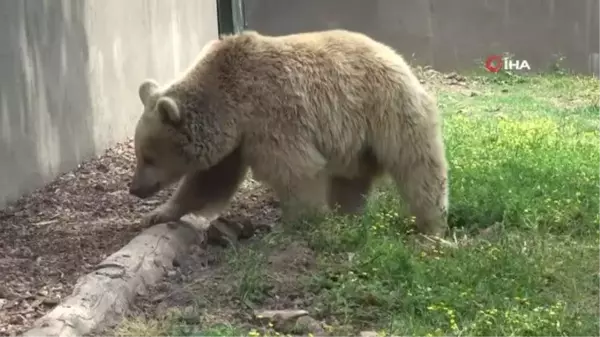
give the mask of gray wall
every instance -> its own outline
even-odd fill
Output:
[[[141,112],[137,91],[139,83],[148,76],[164,82],[187,66],[207,41],[217,36],[216,2],[211,0],[0,0],[0,208],[8,202],[48,182],[61,172],[70,170],[83,160],[132,135],[134,125]]]
[[[343,28],[360,31],[393,46],[408,59],[422,65],[430,65],[441,71],[473,69],[478,61],[493,53],[511,52],[515,58],[528,60],[533,71],[545,71],[556,58],[555,54],[562,54],[566,59],[563,66],[580,73],[598,73],[599,31],[599,0],[301,0],[245,0],[246,21],[249,29],[269,34],[282,34],[331,28]]]

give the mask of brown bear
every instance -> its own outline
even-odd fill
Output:
[[[255,179],[265,183],[275,191],[283,206],[297,206],[284,208],[284,214],[294,214],[293,209],[320,211],[335,208],[349,214],[361,211],[374,179],[385,173],[392,177],[416,221],[417,229],[423,234],[442,235],[446,230],[448,201],[447,163],[442,136],[441,122],[435,99],[426,91],[403,58],[391,48],[360,33],[343,30],[330,30],[281,36],[268,36],[252,31],[222,37],[208,44],[191,67],[171,83],[161,87],[153,80],[143,81],[138,92],[145,109],[135,129],[136,168],[130,187],[130,193],[141,198],[149,197],[168,185],[180,181],[178,189],[168,201],[143,218],[146,225],[178,220],[182,215],[193,212],[202,215],[218,213],[226,206],[250,167]]]

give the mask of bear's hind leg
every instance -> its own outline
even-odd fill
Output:
[[[331,209],[337,210],[343,214],[357,214],[363,211],[366,203],[366,199],[371,188],[374,177],[370,174],[364,174],[355,178],[334,177],[330,178],[329,205]]]
[[[145,216],[142,221],[143,225],[150,226],[161,223],[179,220],[184,215],[193,212],[201,216],[209,218],[219,213],[226,207],[242,181],[247,171],[247,167],[243,162],[240,149],[238,148],[214,166],[207,170],[193,172],[183,177],[178,187],[169,200]]]
[[[371,149],[362,153],[358,160],[358,175],[351,178],[336,176],[329,177],[329,207],[338,211],[343,214],[357,214],[363,211],[374,180],[382,173],[382,169],[376,159]]]
[[[323,173],[311,178],[306,177],[293,179],[288,180],[285,184],[281,183],[271,184],[280,200],[283,214],[283,221],[291,223],[296,222],[305,216],[319,215],[328,210],[327,194],[328,186],[327,176]]]
[[[408,205],[410,211],[415,218],[417,230],[423,234],[435,236],[443,236],[447,228],[448,194],[448,179],[447,164],[443,145],[440,133],[428,138],[413,139],[409,142],[403,142],[400,149],[401,155],[394,158],[390,156],[387,161],[387,170],[394,179],[403,199]]]

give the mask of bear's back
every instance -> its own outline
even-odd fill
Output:
[[[211,118],[235,123],[237,130],[243,134],[247,143],[260,143],[273,138],[287,138],[289,143],[301,143],[311,138],[321,153],[333,153],[337,143],[344,144],[349,152],[355,152],[375,134],[394,133],[408,111],[402,106],[419,104],[409,100],[420,100],[421,85],[401,56],[390,48],[362,34],[341,30],[332,30],[281,36],[265,36],[252,31],[225,37],[213,47],[186,76],[181,86],[198,89],[203,93],[194,97],[203,97],[202,102],[203,109],[197,109],[198,123]]]
[[[240,106],[263,107],[271,119],[272,114],[300,112],[307,110],[326,115],[319,118],[325,123],[331,123],[327,116],[339,121],[347,111],[371,111],[377,108],[373,104],[380,104],[402,93],[402,87],[408,80],[418,82],[401,56],[389,47],[362,34],[343,30],[331,30],[278,36],[265,36],[252,31],[224,38],[222,45],[213,54],[210,61],[210,70],[218,72],[209,77],[217,80],[220,88],[224,88],[232,99],[240,98]],[[258,104],[248,104],[249,99]]]
[[[385,74],[392,76],[408,71],[404,59],[390,47],[372,39],[364,34],[339,29],[325,31],[302,33],[280,36],[266,36],[253,33],[248,33],[254,37],[262,48],[255,50],[257,58],[266,57],[280,58],[288,66],[296,66],[294,70],[301,72],[308,70],[315,72],[331,70],[331,71],[346,72],[356,76],[360,71],[376,72],[381,76]]]

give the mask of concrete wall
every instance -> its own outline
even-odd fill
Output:
[[[188,65],[206,42],[217,36],[216,2],[211,0],[96,0],[0,0],[0,208],[8,202],[52,180],[58,173],[70,170],[83,160],[132,135],[133,128],[142,108],[137,95],[138,84],[147,76],[162,81],[167,80]]]
[[[515,59],[527,59],[533,71],[545,71],[560,53],[566,58],[564,66],[576,72],[598,74],[599,30],[599,0],[301,0],[245,0],[246,21],[248,28],[269,34],[283,34],[332,28],[344,28],[364,32],[394,47],[409,59],[414,55],[416,63],[428,64],[442,71],[470,69],[477,66],[476,62],[493,53],[506,52],[514,54]]]

